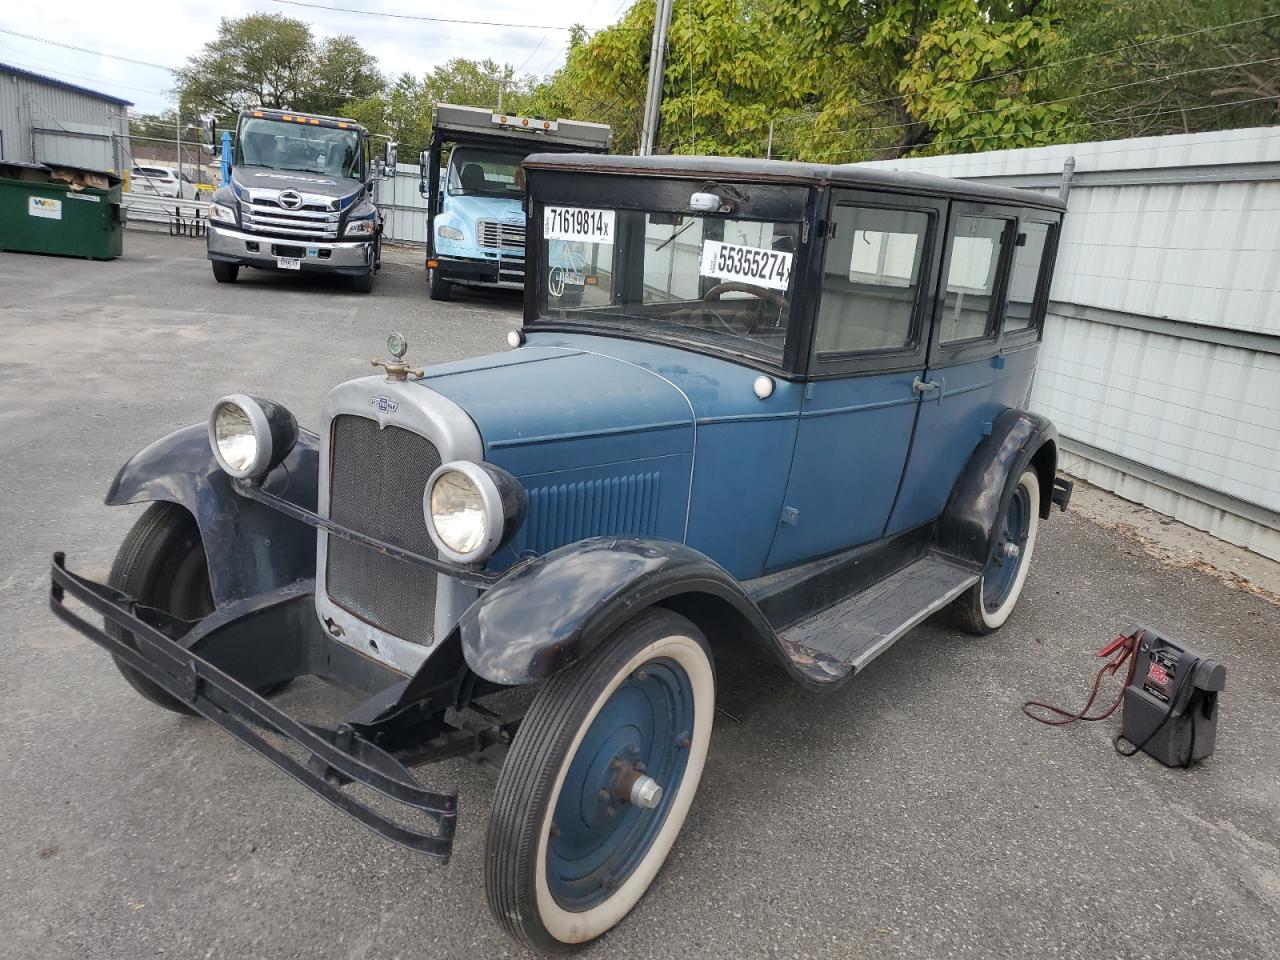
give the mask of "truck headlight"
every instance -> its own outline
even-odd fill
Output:
[[[464,235],[462,231],[454,227],[443,224],[437,227],[437,235],[443,238],[458,241],[464,240]]]
[[[208,220],[212,222],[217,222],[235,225],[236,221],[236,216],[234,210],[229,206],[223,204],[211,202],[208,207]]]
[[[230,476],[241,479],[262,477],[286,458],[296,442],[298,430],[296,420],[286,408],[271,401],[244,395],[231,395],[221,399],[214,405],[209,422],[210,446],[219,465]]]
[[[438,468],[429,479],[424,492],[424,513],[430,535],[441,555],[457,563],[477,563],[489,557],[510,539],[523,521],[527,506],[527,496],[519,481],[505,471],[490,464],[467,461],[453,461]]]
[[[375,218],[366,218],[368,219],[354,220],[349,222],[345,228],[344,235],[349,236],[371,236],[375,231]]]

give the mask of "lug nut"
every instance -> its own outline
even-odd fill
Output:
[[[677,746],[682,749],[688,749],[691,745],[691,738],[687,732],[681,734],[676,741]]]

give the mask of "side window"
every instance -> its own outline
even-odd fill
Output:
[[[1007,333],[1027,330],[1035,325],[1037,319],[1035,315],[1044,255],[1048,242],[1050,224],[1038,222],[1023,222],[1018,244],[1015,248],[1005,312],[1004,328]]]
[[[929,227],[928,213],[839,205],[833,212],[834,235],[827,241],[815,345],[818,357],[905,348],[915,341],[914,316]]]
[[[995,309],[999,292],[996,287],[1006,238],[1007,220],[994,218],[961,215],[954,219],[939,340],[941,344],[946,344],[992,336],[995,330]]]

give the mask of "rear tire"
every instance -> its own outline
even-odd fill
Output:
[[[1032,558],[1038,533],[1040,500],[1039,476],[1034,468],[1028,468],[1021,476],[1009,505],[997,521],[998,527],[996,541],[981,578],[976,584],[955,600],[950,608],[953,619],[960,628],[975,635],[986,635],[1003,626],[1013,611],[1022,591]]]
[[[450,301],[452,294],[452,283],[440,276],[438,268],[428,268],[428,279],[430,298],[437,301]]]
[[[493,917],[513,940],[545,952],[566,952],[597,938],[624,918],[645,893],[665,861],[692,804],[708,750],[714,713],[715,677],[706,637],[690,621],[669,611],[656,609],[641,614],[585,659],[550,679],[538,692],[513,741],[497,787],[486,837],[486,894]],[[649,779],[662,789],[659,796],[644,796],[632,778]]]
[[[237,279],[239,270],[239,265],[215,260],[211,261],[213,274],[217,283],[235,283]]]

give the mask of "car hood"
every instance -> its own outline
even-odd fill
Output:
[[[535,447],[544,452],[536,457],[522,457],[513,471],[518,475],[536,470],[564,468],[571,461],[582,460],[575,452],[587,449],[591,438],[634,438],[648,434],[646,449],[675,454],[692,450],[693,411],[682,391],[658,374],[622,360],[567,346],[529,346],[516,350],[432,367],[422,383],[459,404],[475,422],[484,441],[487,459],[500,463],[512,458],[503,451]],[[616,449],[612,455],[596,449],[596,456],[622,455]]]
[[[243,189],[275,193],[286,190],[294,190],[298,193],[331,199],[347,199],[363,190],[365,184],[353,178],[330,177],[323,174],[277,170],[273,168],[241,165],[234,168],[232,176],[233,186],[237,188],[237,193]]]

